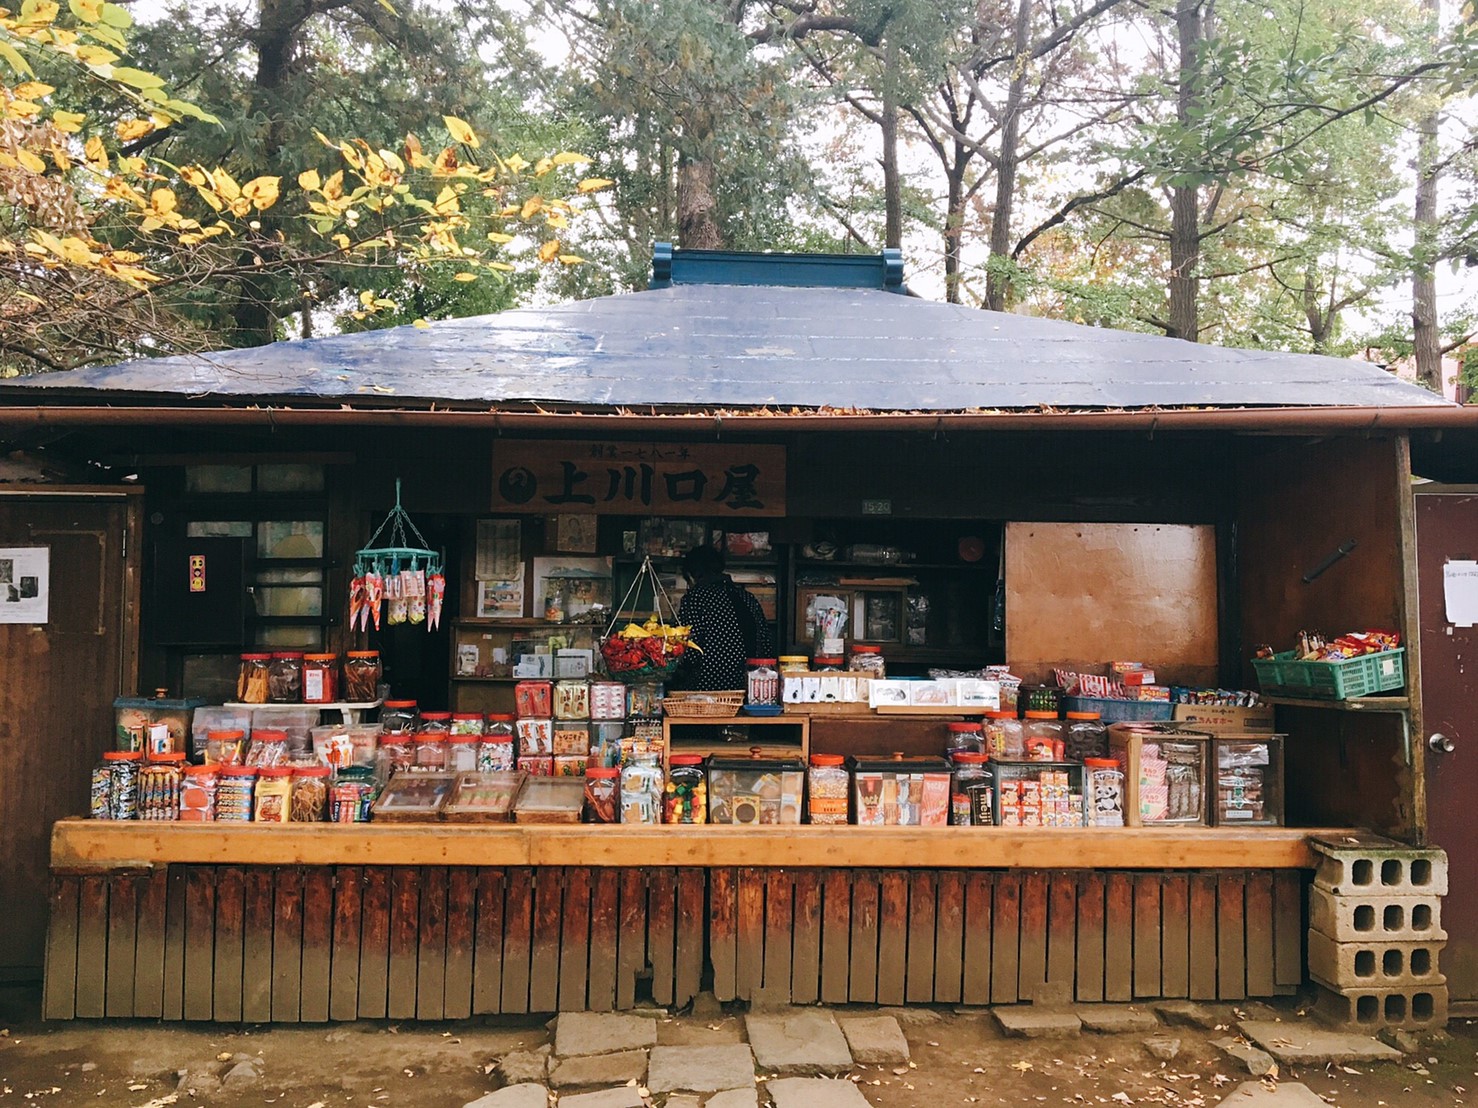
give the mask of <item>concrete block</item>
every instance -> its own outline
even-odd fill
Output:
[[[626,1013],[563,1012],[556,1019],[554,1053],[558,1056],[594,1055],[645,1049],[657,1043],[657,1022],[654,1018]]]
[[[1445,941],[1448,935],[1441,929],[1441,898],[1436,896],[1351,896],[1337,895],[1315,886],[1309,893],[1310,929],[1337,941],[1422,942]]]
[[[630,1080],[640,1081],[646,1074],[649,1054],[641,1049],[607,1054],[569,1057],[555,1060],[550,1071],[550,1084],[559,1089],[587,1086],[621,1086]]]
[[[908,1063],[910,1057],[909,1046],[896,1018],[889,1016],[842,1018],[841,1025],[854,1061],[858,1063],[896,1065]]]
[[[1071,1012],[1038,1009],[1027,1006],[1004,1006],[990,1010],[1005,1036],[1019,1038],[1055,1038],[1072,1037],[1080,1035],[1082,1024],[1078,1016]]]
[[[777,1014],[751,1014],[746,1017],[746,1029],[755,1060],[760,1068],[782,1076],[809,1076],[845,1073],[854,1064],[847,1040],[831,1013],[820,1009],[800,1008]]]
[[[648,1085],[653,1094],[672,1092],[712,1093],[737,1088],[753,1088],[755,1083],[754,1059],[749,1047],[740,1043],[716,1046],[657,1046],[651,1052]]]
[[[1074,1010],[1079,1017],[1085,1030],[1105,1034],[1143,1033],[1156,1031],[1160,1025],[1153,1011],[1124,1005],[1106,1004],[1078,1005]]]
[[[1321,1019],[1334,1024],[1349,1025],[1376,1030],[1387,1026],[1421,1030],[1444,1028],[1448,1017],[1448,993],[1446,984],[1408,988],[1377,988],[1349,987],[1337,990],[1320,985],[1314,1010]]]
[[[1315,886],[1337,895],[1359,895],[1442,896],[1448,892],[1448,861],[1444,851],[1437,849],[1418,849],[1370,835],[1368,839],[1348,844],[1314,839],[1310,845],[1321,856],[1314,880]]]
[[[1414,987],[1445,983],[1438,969],[1439,955],[1445,944],[1441,942],[1419,943],[1338,942],[1319,932],[1310,932],[1308,938],[1308,967],[1311,978],[1333,988],[1352,987]]]

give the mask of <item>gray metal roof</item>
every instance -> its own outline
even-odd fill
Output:
[[[533,403],[585,409],[661,406],[693,409],[816,408],[918,411],[1057,408],[1414,406],[1443,405],[1446,401],[1369,363],[1337,358],[1229,348],[940,303],[880,290],[695,284],[451,321],[199,355],[147,359],[5,382],[0,403],[132,403],[213,399],[221,402],[372,399],[394,403],[438,401],[485,405]]]

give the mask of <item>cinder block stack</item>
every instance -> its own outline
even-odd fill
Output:
[[[1448,1007],[1446,979],[1438,970],[1439,955],[1448,937],[1441,927],[1441,900],[1448,890],[1447,858],[1442,850],[1413,848],[1371,834],[1333,840],[1311,840],[1320,860],[1310,893],[1309,974],[1321,987],[1318,1009],[1335,1021],[1373,1027],[1429,1029],[1445,1026]]]

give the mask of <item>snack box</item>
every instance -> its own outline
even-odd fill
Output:
[[[800,824],[805,777],[805,768],[799,758],[732,758],[712,757],[708,765],[709,822],[719,824]]]
[[[435,822],[459,775],[446,773],[426,773],[402,770],[396,773],[382,790],[372,809],[372,819],[377,822]]]
[[[514,805],[514,821],[520,823],[579,823],[583,809],[585,784],[584,777],[531,776],[524,781]]]
[[[502,772],[471,772],[459,774],[442,809],[443,819],[453,822],[507,822],[513,819],[513,807],[526,775],[518,771]]]
[[[1275,727],[1274,707],[1269,703],[1246,707],[1218,705],[1175,704],[1173,712],[1173,720],[1198,730],[1218,732],[1246,732],[1271,734]]]
[[[515,726],[518,743],[518,751],[520,755],[538,756],[548,756],[553,754],[554,721],[548,718],[522,718],[517,720]]]
[[[1079,827],[1084,824],[1083,791],[1084,768],[1080,763],[1009,760],[992,757],[989,762],[992,775],[992,805],[997,826]]]
[[[516,714],[520,717],[529,717],[550,718],[553,714],[553,684],[549,680],[519,681],[515,686],[515,696]]]
[[[1211,735],[1174,723],[1117,723],[1109,727],[1110,756],[1117,760],[1125,775],[1125,825],[1131,827],[1166,826],[1206,826],[1208,822],[1208,797]]]
[[[1217,826],[1282,826],[1284,819],[1284,750],[1285,736],[1276,734],[1243,733],[1217,735],[1212,740],[1210,803],[1213,823]]]

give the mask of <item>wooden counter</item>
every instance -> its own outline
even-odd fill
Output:
[[[870,867],[984,869],[1308,869],[1315,865],[1307,838],[1335,833],[1329,829],[1020,829],[674,826],[591,826],[300,824],[289,825],[126,823],[74,819],[57,822],[52,834],[51,863],[57,873],[142,869],[171,864],[244,865],[335,865],[687,867]]]

